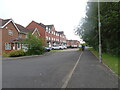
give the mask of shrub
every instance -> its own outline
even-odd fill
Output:
[[[9,57],[9,54],[5,53],[4,51],[2,55],[4,57]]]
[[[11,51],[9,55],[10,57],[14,57],[25,56],[25,52],[22,50],[14,50],[16,51]]]
[[[29,34],[28,33],[28,38],[23,40],[22,42],[23,44],[27,44],[28,46],[27,47],[28,49],[26,53],[28,55],[39,55],[44,53],[45,51],[43,45],[44,47],[44,39],[36,37],[35,35]]]

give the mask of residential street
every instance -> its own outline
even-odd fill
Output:
[[[33,57],[9,60],[3,60],[3,69],[2,67],[3,73],[3,84],[2,82],[3,88],[118,88],[118,78],[108,69],[103,65],[99,63],[97,59],[90,51],[86,50],[83,52],[78,51],[78,49],[67,49],[69,50],[65,50],[55,51],[49,52],[42,56]]]

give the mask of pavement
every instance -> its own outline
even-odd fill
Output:
[[[110,69],[103,65],[104,64],[99,63],[98,59],[88,50],[85,50],[83,53],[79,63],[72,76],[71,80],[70,80],[68,85],[67,88],[118,88],[118,78],[115,74],[110,71]]]
[[[26,58],[9,59],[5,60],[5,58],[2,63],[3,65],[2,72],[3,78],[2,76],[3,81],[2,82],[3,88],[64,88],[62,87],[67,88],[118,88],[118,77],[113,73],[106,67],[103,64],[99,63],[98,59],[88,50],[86,50],[83,52],[78,51],[78,49],[71,49],[67,50],[60,51],[50,52],[44,55]]]

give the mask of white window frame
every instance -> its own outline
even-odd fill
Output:
[[[49,39],[50,41],[50,36]]]
[[[48,40],[48,36],[46,36],[46,40]]]
[[[11,43],[5,43],[5,51],[6,50],[11,50]],[[9,44],[8,48],[6,45]]]
[[[13,31],[12,30],[8,30],[8,35],[13,36]]]

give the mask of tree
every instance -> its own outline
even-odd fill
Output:
[[[28,49],[26,53],[29,55],[38,55],[44,53],[43,40],[40,38],[36,37],[36,36],[29,33],[28,36],[28,38],[24,39],[22,42],[22,43],[27,45]]]
[[[101,26],[102,48],[102,52],[108,53],[114,55],[119,55],[120,53],[120,41],[118,39],[118,34],[120,34],[120,32],[119,25],[118,25],[120,22],[119,16],[120,14],[120,8],[119,6],[120,2],[100,2],[100,10]],[[87,9],[86,7],[87,13],[86,11],[86,16],[83,21],[82,24],[79,25],[80,27],[76,29],[77,34],[82,36],[82,37],[84,41],[95,49],[98,50],[98,3],[96,2],[89,2],[87,5]]]

